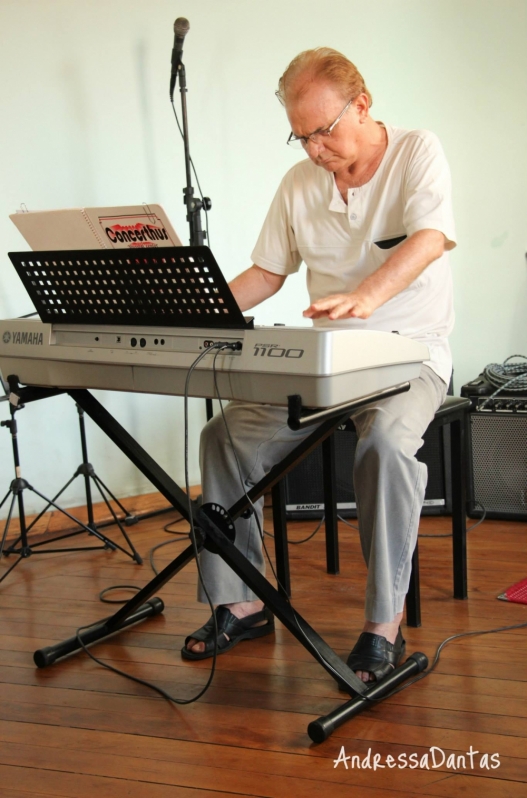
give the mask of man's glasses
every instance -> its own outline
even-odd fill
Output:
[[[330,137],[336,126],[351,106],[354,100],[352,99],[346,105],[339,115],[329,127],[317,130],[307,136],[296,136],[292,131],[287,141],[288,145],[298,149],[303,148],[307,148],[309,142],[319,144],[329,137]]]

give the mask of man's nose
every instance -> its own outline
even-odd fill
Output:
[[[310,139],[308,139],[304,147],[310,158],[311,157],[316,157],[325,149],[322,141],[318,141]]]

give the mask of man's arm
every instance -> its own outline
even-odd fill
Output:
[[[312,304],[302,315],[314,319],[324,317],[334,320],[354,317],[366,319],[379,307],[409,286],[427,267],[431,263],[442,255],[445,249],[445,236],[440,231],[429,229],[418,231],[405,241],[392,256],[387,259],[384,264],[362,282],[355,291],[349,293],[333,295],[319,300]]]
[[[238,305],[243,312],[257,305],[275,294],[281,288],[285,281],[286,275],[277,274],[267,271],[256,265],[254,265],[240,274],[229,283],[230,288]]]

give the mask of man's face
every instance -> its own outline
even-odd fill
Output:
[[[309,140],[304,148],[310,159],[317,165],[331,172],[338,172],[352,165],[360,154],[363,126],[360,120],[364,118],[364,103],[361,95],[344,114],[329,136],[318,137],[316,142]],[[311,82],[306,90],[300,96],[286,104],[286,111],[293,133],[298,136],[308,136],[316,131],[328,128],[337,118],[351,98],[346,98],[333,86],[325,82]]]

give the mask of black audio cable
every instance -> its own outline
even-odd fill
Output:
[[[188,535],[192,543],[199,578],[209,605],[214,623],[214,637],[215,641],[213,659],[208,679],[205,685],[200,689],[196,695],[188,699],[174,697],[162,688],[152,683],[134,676],[101,660],[92,653],[82,639],[81,632],[91,629],[93,624],[80,627],[76,630],[77,641],[85,653],[95,662],[110,671],[153,690],[170,702],[182,705],[193,703],[203,696],[209,688],[214,677],[216,667],[218,630],[213,604],[204,582],[200,565],[198,547],[193,518],[188,469],[188,404],[190,379],[195,369],[201,360],[213,350],[217,349],[215,359],[220,350],[235,350],[239,348],[238,342],[216,342],[202,352],[192,363],[187,373],[184,392],[184,450],[185,484],[188,502],[188,510],[190,525],[190,531]],[[106,594],[112,590],[133,589],[137,591],[142,589],[135,585],[115,585],[104,590],[99,596],[104,603],[126,603],[120,600],[113,600],[106,598]],[[177,541],[170,540],[161,545]]]
[[[527,356],[519,354],[515,354],[507,358],[502,364],[492,363],[487,365],[484,369],[483,374],[486,379],[496,390],[479,405],[480,410],[484,408],[492,399],[505,390],[526,394],[527,392]],[[524,363],[511,363],[510,361],[517,358],[523,359]]]

